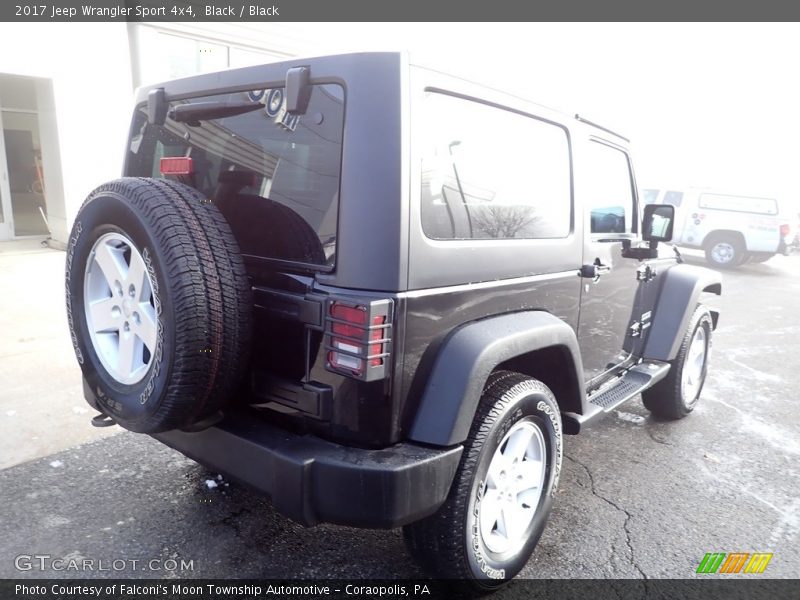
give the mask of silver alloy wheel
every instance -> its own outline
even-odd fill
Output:
[[[131,240],[121,233],[106,233],[95,242],[88,256],[84,284],[84,302],[86,321],[93,347],[105,370],[119,383],[129,385],[135,384],[143,379],[156,353],[158,340],[157,332],[156,301],[153,284],[142,256]]]
[[[687,406],[691,406],[697,401],[704,378],[706,360],[707,356],[707,338],[706,331],[703,326],[698,326],[694,334],[685,358],[682,373],[681,382],[683,397]]]
[[[715,262],[719,264],[727,264],[733,261],[735,256],[735,250],[732,244],[725,242],[718,242],[711,248],[711,254]]]
[[[493,553],[503,553],[518,550],[525,542],[525,534],[534,516],[542,494],[546,469],[544,436],[539,428],[530,421],[522,420],[514,424],[504,437],[491,460],[482,492],[479,514],[479,530],[485,546]]]

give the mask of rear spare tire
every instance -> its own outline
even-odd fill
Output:
[[[90,194],[77,215],[68,243],[66,267],[66,304],[73,345],[86,382],[100,409],[122,426],[135,432],[152,433],[191,426],[217,414],[239,385],[248,356],[251,325],[251,290],[233,234],[216,207],[189,188],[175,182],[138,178],[124,178],[100,186]]]

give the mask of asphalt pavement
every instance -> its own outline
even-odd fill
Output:
[[[553,512],[537,550],[521,576],[535,578],[690,578],[707,552],[769,552],[775,554],[763,577],[796,577],[800,566],[800,425],[795,380],[800,362],[800,257],[777,257],[765,264],[749,265],[724,275],[724,296],[713,301],[723,312],[714,340],[709,379],[696,412],[680,422],[655,421],[635,398],[580,435],[565,437],[565,462]],[[0,470],[0,577],[76,577],[75,572],[37,568],[53,559],[90,559],[116,565],[110,570],[83,572],[81,576],[194,577],[414,578],[424,575],[406,553],[400,531],[371,531],[324,525],[307,529],[277,514],[267,500],[222,479],[148,437],[124,432],[53,453],[39,452],[40,457]],[[38,435],[58,440],[74,427],[89,427],[88,416],[65,410],[64,422],[41,421]],[[12,432],[12,420],[0,421],[3,436]]]

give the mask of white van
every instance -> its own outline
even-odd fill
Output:
[[[719,268],[732,268],[749,261],[762,263],[778,253],[787,254],[791,251],[790,226],[787,218],[781,216],[778,202],[774,197],[727,194],[707,189],[692,188],[680,190],[654,189],[642,189],[642,198],[645,204],[659,203],[675,205],[676,211],[673,242],[680,246],[703,249],[707,260],[713,266]]]

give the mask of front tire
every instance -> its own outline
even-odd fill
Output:
[[[700,304],[695,311],[689,323],[676,358],[670,362],[671,367],[666,377],[651,388],[642,393],[643,403],[646,408],[659,417],[672,420],[682,419],[693,411],[698,401],[706,379],[713,323],[709,310]]]
[[[551,391],[542,383],[519,374],[502,371],[493,374],[484,389],[449,496],[436,514],[404,527],[404,538],[411,552],[421,565],[438,577],[465,580],[478,589],[494,589],[518,574],[528,561],[544,529],[559,479],[562,456],[562,432],[559,408]]]

